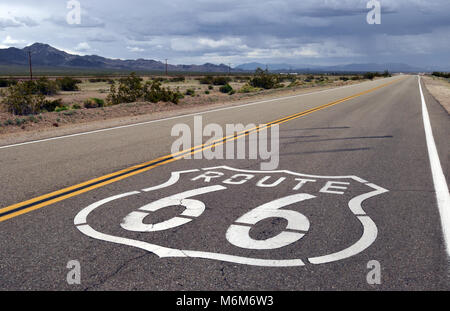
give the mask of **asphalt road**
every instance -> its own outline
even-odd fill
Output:
[[[146,167],[108,176],[85,185],[81,183],[169,155],[175,138],[170,135],[176,123],[194,127],[194,116],[185,116],[119,129],[16,146],[0,146],[0,206],[7,209],[0,209],[0,290],[367,290],[449,290],[449,264],[425,135],[420,93],[417,76],[398,76],[339,89],[202,113],[204,125],[215,123],[225,128],[226,124],[264,124],[279,119],[279,165],[276,171],[261,171],[262,159],[182,159],[164,158]],[[449,183],[449,114],[423,89],[442,169]],[[69,285],[67,262],[77,260],[81,267],[81,284]],[[381,284],[368,284],[367,275],[374,276],[367,263],[379,262]],[[54,201],[42,196],[35,202],[19,203],[78,184],[74,189],[53,194]],[[249,145],[252,137],[243,135],[242,139]]]

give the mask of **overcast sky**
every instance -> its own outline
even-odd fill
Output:
[[[448,68],[450,63],[450,0],[381,0],[382,12],[380,25],[369,25],[366,20],[368,0],[278,0],[274,1],[256,0],[130,0],[126,1],[106,0],[80,0],[82,11],[80,25],[69,25],[65,19],[69,11],[66,0],[0,0],[0,48],[25,46],[37,42],[47,43],[55,47],[77,54],[95,54],[112,58],[133,59],[142,58],[160,60],[168,58],[172,64],[230,63],[234,65],[249,62],[327,65],[370,62],[401,62],[419,66],[443,66]]]

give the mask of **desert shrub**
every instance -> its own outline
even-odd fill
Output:
[[[89,109],[96,108],[104,107],[105,105],[105,101],[101,99],[97,98],[91,98],[84,101],[84,107]]]
[[[339,78],[341,81],[347,81],[350,79],[347,77],[343,76]]]
[[[387,78],[388,77],[392,77],[392,76],[388,70],[385,70],[382,75],[383,77]]]
[[[61,107],[63,106],[62,99],[57,99],[55,100],[44,100],[43,104],[41,108],[42,109],[47,110],[45,111],[51,112],[55,111],[56,108]]]
[[[356,81],[361,79],[360,76],[353,76],[351,79],[351,80]]]
[[[195,96],[195,90],[193,89],[187,89],[185,93],[186,96]]]
[[[450,73],[446,72],[433,72],[432,75],[437,77],[448,78],[446,79],[450,78]]]
[[[278,78],[276,75],[270,74],[267,70],[263,70],[259,67],[255,72],[254,78],[250,80],[250,84],[251,86],[265,89],[271,89],[275,87],[279,84]]]
[[[214,77],[212,81],[212,84],[215,85],[226,85],[230,82],[231,82],[232,79],[230,77],[226,77],[220,76],[222,77]]]
[[[72,106],[72,110],[73,109],[77,110],[82,109],[81,105],[77,104],[73,104]]]
[[[28,85],[32,90],[33,94],[39,94],[43,95],[48,96],[54,95],[58,93],[59,88],[58,84],[54,81],[50,80],[46,77],[42,77],[37,80],[33,81],[25,81],[24,83],[28,84]]]
[[[201,85],[202,84],[213,84],[214,77],[212,76],[205,76],[203,77],[199,79],[198,79]]]
[[[168,88],[164,88],[158,80],[147,81],[144,85],[141,78],[137,77],[135,73],[131,73],[128,77],[120,79],[118,87],[117,88],[115,83],[111,85],[110,92],[107,98],[107,103],[114,105],[122,103],[129,103],[141,100],[155,103],[160,101],[178,103],[183,96],[179,91],[173,91]]]
[[[100,83],[105,82],[110,84],[114,82],[114,80],[109,78],[90,78],[88,81],[91,83]]]
[[[56,82],[61,90],[64,91],[78,91],[79,89],[77,85],[77,84],[82,83],[82,81],[77,79],[74,79],[70,77],[65,77],[63,78],[58,78],[56,81]]]
[[[172,78],[168,81],[170,82],[174,82],[172,83],[179,82],[184,82],[186,80],[184,76],[179,76]]]
[[[208,90],[212,90],[215,88],[211,85],[209,85],[208,88]]]
[[[219,88],[220,92],[225,93],[229,93],[233,91],[233,88],[228,83],[223,86]]]
[[[2,79],[4,78],[0,79],[0,87],[8,87],[14,85],[15,85],[19,82],[17,80],[9,79]]]
[[[160,82],[147,82],[144,86],[144,92],[143,99],[149,102],[156,103],[160,101],[167,102],[171,102],[178,105],[180,99],[184,97],[179,91],[178,88],[175,92],[167,88],[162,87]]]
[[[205,93],[207,95],[211,94],[210,93],[210,91],[209,90],[205,90],[204,94]]]
[[[116,90],[115,83],[111,85],[110,89],[110,93],[108,96],[107,100],[109,103],[114,105],[122,103],[128,103],[135,102],[143,96],[143,88],[142,79],[135,74],[136,73],[132,73],[127,77],[119,79],[119,85]]]
[[[261,90],[261,88],[257,88],[250,85],[250,84],[246,84],[240,88],[238,92],[241,93],[247,93],[256,92]]]
[[[376,76],[376,74],[372,72],[368,72],[364,74],[363,77],[365,79],[373,80]]]
[[[60,112],[69,110],[69,107],[64,105],[63,106],[57,107],[56,106],[55,112]]]
[[[0,92],[3,97],[1,102],[7,109],[11,113],[17,115],[27,115],[34,114],[38,113],[41,109],[45,101],[45,96],[41,94],[34,94],[35,89],[33,88],[34,84],[30,83],[21,82],[16,85],[10,86],[7,90]]]

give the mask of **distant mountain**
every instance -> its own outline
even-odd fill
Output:
[[[281,71],[312,72],[366,72],[370,71],[375,72],[381,72],[388,70],[391,72],[421,72],[430,71],[423,68],[414,67],[406,64],[398,63],[376,64],[377,63],[354,64],[331,66],[302,65],[276,64],[248,63],[235,67],[238,69],[246,71],[253,71],[258,68],[266,69],[266,65],[269,70],[281,72]]]
[[[165,64],[159,61],[142,59],[132,60],[128,60],[110,59],[95,55],[82,56],[70,54],[52,47],[48,44],[36,43],[32,45],[21,49],[14,48],[0,49],[0,65],[28,66],[28,53],[31,52],[33,66],[38,66],[56,68],[76,68],[99,69],[125,70],[148,71],[165,71]],[[223,64],[218,65],[207,63],[203,65],[168,65],[168,71],[189,72],[229,72],[229,67]]]

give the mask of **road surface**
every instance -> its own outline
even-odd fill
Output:
[[[268,124],[279,129],[279,165],[275,172],[260,169],[264,159],[184,159],[171,155],[171,147],[176,138],[171,136],[171,129],[179,123],[194,127],[194,114],[122,128],[61,138],[0,147],[0,290],[449,290],[449,265],[445,227],[448,221],[443,200],[442,179],[437,178],[440,169],[449,180],[449,142],[450,126],[448,113],[423,89],[433,135],[426,137],[418,76],[397,76],[342,88],[260,102],[201,113],[203,125],[214,123],[224,128],[229,124]],[[81,284],[68,284],[69,261],[80,262]],[[259,132],[264,126],[231,138],[226,142],[238,140],[250,144],[252,131]],[[431,154],[435,143],[439,162]],[[194,150],[198,153],[212,146],[204,145]]]

